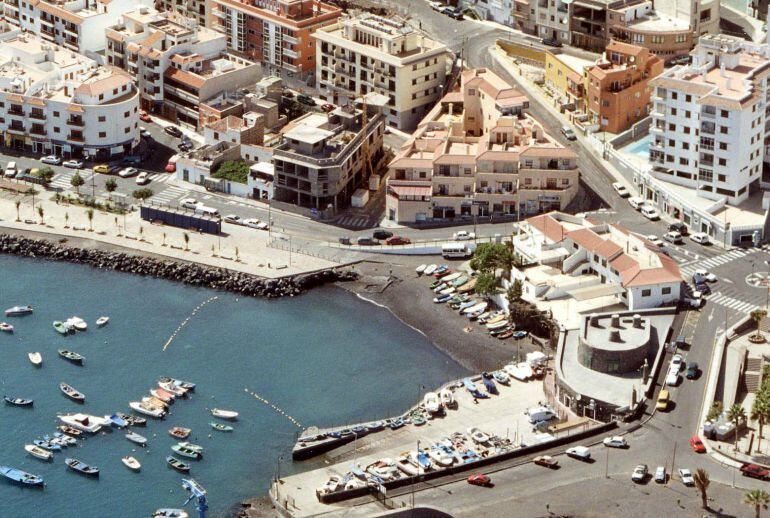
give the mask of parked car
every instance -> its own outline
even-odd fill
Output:
[[[385,230],[378,229],[373,232],[373,238],[379,240],[386,240],[392,237],[393,233],[389,231]]]
[[[684,360],[681,354],[674,354],[670,363],[670,369],[672,370],[676,370],[676,372],[682,371],[681,370],[684,365]]]
[[[148,113],[144,110],[140,110],[139,115],[140,120],[144,122],[152,122],[152,119]]]
[[[770,475],[770,470],[758,465],[750,463],[746,463],[741,466],[740,470],[743,476],[760,479],[767,479]]]
[[[689,231],[688,230],[687,225],[682,222],[675,222],[670,224],[668,230],[671,231],[679,232],[682,236],[687,236]]]
[[[361,237],[357,238],[356,243],[360,246],[373,246],[378,245],[380,244],[378,240],[377,239],[364,236],[365,237]]]
[[[685,373],[685,377],[690,380],[698,379],[699,371],[699,367],[696,362],[692,362],[687,364]]]
[[[351,245],[351,242],[349,237],[347,236],[340,236],[338,240],[340,244],[347,245]]]
[[[453,238],[455,241],[470,240],[475,239],[476,236],[475,233],[463,230],[459,230],[461,231],[458,231],[453,234]]]
[[[138,172],[139,171],[135,168],[131,167],[127,167],[123,169],[118,173],[118,177],[124,178],[128,178],[133,176],[137,174]]]
[[[552,457],[547,455],[538,456],[533,459],[533,462],[538,465],[554,469],[558,467],[558,460]]]
[[[645,238],[649,241],[654,245],[660,247],[664,246],[664,242],[659,238],[655,235],[649,235]]]
[[[235,224],[242,224],[242,219],[238,216],[233,214],[229,214],[225,216],[224,216],[223,220],[228,223]]]
[[[430,1],[429,4],[431,8],[435,11],[440,11],[444,6],[444,4],[440,2],[436,1]]]
[[[316,106],[316,101],[310,96],[306,94],[299,94],[296,99],[299,103],[304,104],[308,106]]]
[[[138,165],[142,163],[142,158],[138,156],[127,156],[123,158],[122,163],[123,165],[132,166]]]
[[[398,236],[394,236],[387,239],[386,242],[387,245],[403,245],[410,244],[411,240],[407,237]]]
[[[690,470],[686,468],[679,468],[678,472],[680,479],[684,485],[689,486],[694,486],[694,480],[692,474]]]
[[[653,221],[660,219],[660,216],[656,209],[647,205],[643,205],[640,209],[641,214],[646,218]]]
[[[285,89],[282,92],[281,96],[289,99],[294,98],[294,94],[291,90]]]
[[[591,456],[589,448],[582,446],[569,447],[566,451],[565,450],[566,455],[581,460],[585,460],[583,461],[590,460]]]
[[[481,486],[491,486],[491,479],[489,476],[482,474],[478,473],[470,475],[467,479],[467,482],[472,485]]]
[[[644,199],[640,197],[632,197],[628,198],[628,200],[629,205],[631,205],[634,209],[639,210],[644,204]]]
[[[701,440],[697,435],[694,435],[690,438],[689,443],[694,452],[699,453],[706,453],[706,449],[705,446]]]
[[[616,182],[611,185],[616,192],[621,198],[626,198],[630,197],[631,194],[629,190],[622,184],[618,182]]]
[[[328,113],[334,110],[336,107],[334,104],[326,103],[321,106],[321,110],[327,113]]]
[[[178,128],[174,126],[166,126],[164,129],[165,132],[170,135],[176,138],[182,137],[183,133],[179,128]]]
[[[697,283],[695,283],[695,289],[700,292],[701,292],[702,295],[707,295],[711,294],[712,291],[709,285],[705,283],[701,282]]]
[[[716,275],[704,269],[698,269],[694,272],[694,276],[696,275],[700,277],[707,282],[712,283],[717,281],[718,279]]]
[[[50,155],[42,158],[41,161],[42,163],[50,165],[60,165],[62,161],[62,159],[54,155]]]
[[[180,206],[186,208],[190,209],[194,209],[198,206],[198,202],[196,199],[192,198],[185,198],[180,201]]]
[[[192,150],[194,146],[191,141],[184,141],[179,143],[177,147],[178,149],[179,150],[184,152]]]
[[[70,159],[68,160],[63,162],[62,165],[64,167],[77,169],[81,169],[85,166],[84,165],[83,161],[75,159]]]
[[[93,169],[94,173],[109,174],[111,171],[109,165],[105,164],[98,164],[93,167]]]
[[[679,376],[678,372],[671,370],[669,370],[666,377],[665,384],[668,386],[674,387],[678,385],[679,381]]]
[[[7,177],[11,178],[15,177],[18,171],[17,166],[15,161],[10,161],[6,166],[4,173],[4,176]]]
[[[669,242],[675,244],[681,244],[682,242],[682,236],[679,232],[675,231],[669,231],[663,235],[663,239],[664,239]]]
[[[628,444],[623,436],[614,436],[612,437],[608,437],[603,440],[603,444],[607,447],[620,448],[628,448]]]
[[[631,480],[637,483],[640,483],[645,481],[647,477],[648,473],[648,467],[644,464],[640,464],[635,467],[631,476]]]
[[[710,244],[710,240],[708,234],[701,232],[696,232],[690,235],[691,240],[702,245],[706,245]]]
[[[656,483],[665,483],[667,477],[666,473],[666,469],[664,466],[660,466],[655,469],[654,479]]]
[[[562,47],[562,43],[555,39],[551,38],[545,38],[541,40],[541,43],[545,45],[558,48]]]
[[[662,389],[659,393],[656,405],[656,409],[661,411],[665,411],[668,409],[670,400],[670,394],[668,390]]]
[[[456,7],[448,6],[443,8],[440,12],[452,18],[459,20],[463,20],[463,15],[462,10]]]
[[[149,183],[150,181],[149,173],[147,172],[140,172],[135,181],[137,185],[145,185]]]
[[[244,219],[242,222],[243,225],[252,228],[262,230],[266,230],[270,227],[267,223],[255,218],[248,219]]]
[[[141,126],[139,128],[140,132],[140,136],[143,138],[152,138],[152,135],[145,127]]]

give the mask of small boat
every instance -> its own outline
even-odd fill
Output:
[[[55,444],[46,440],[38,439],[33,441],[33,445],[37,446],[43,449],[50,451],[61,451],[62,447],[60,444]]]
[[[150,389],[150,394],[154,397],[162,401],[167,404],[170,404],[174,402],[174,395],[162,389],[158,388],[159,389]]]
[[[40,487],[44,485],[44,481],[42,477],[14,468],[6,466],[0,466],[0,475],[1,475],[14,482],[27,486]]]
[[[483,301],[482,301],[468,308],[463,309],[463,313],[467,315],[468,314],[479,312],[477,313],[480,314],[488,307],[488,303]]]
[[[461,314],[465,309],[466,309],[470,308],[478,304],[480,302],[478,300],[472,299],[474,300],[469,300],[460,304],[458,308]]]
[[[489,442],[489,436],[477,428],[476,427],[472,427],[467,430],[468,434],[475,444],[481,444]]]
[[[85,403],[85,395],[66,383],[61,382],[59,386],[63,394],[71,399],[76,402],[81,403]]]
[[[110,424],[119,428],[124,428],[130,425],[127,419],[125,419],[117,414],[113,414],[108,416],[105,415],[105,419],[107,419],[110,423]]]
[[[25,451],[34,457],[39,458],[37,459],[48,461],[52,459],[54,455],[51,451],[48,451],[38,446],[32,444],[28,444],[24,446]]]
[[[506,329],[506,330],[496,335],[497,338],[501,340],[509,338],[515,333],[515,331],[511,329]]]
[[[440,303],[438,304],[444,303],[450,300],[452,294],[444,294],[446,295],[441,295],[432,299],[434,303]]]
[[[41,353],[37,352],[30,352],[29,354],[28,352],[28,357],[31,363],[36,366],[38,367],[42,365],[42,357]]]
[[[439,398],[442,405],[446,408],[451,408],[455,406],[455,402],[452,391],[448,389],[442,389],[439,393]]]
[[[429,392],[425,394],[423,402],[426,411],[432,414],[437,413],[441,411],[441,405],[438,394],[434,392]]]
[[[117,417],[124,420],[128,426],[132,426],[132,427],[136,426],[143,427],[147,425],[147,420],[141,417],[119,412],[114,415]]]
[[[416,414],[411,417],[412,424],[416,426],[420,426],[425,425],[427,421],[425,417],[421,414]]]
[[[34,402],[32,399],[20,398],[14,398],[6,395],[4,398],[5,402],[11,405],[18,406],[23,406],[28,407],[32,406]]]
[[[79,430],[69,426],[65,425],[59,425],[57,428],[59,431],[70,436],[74,437],[78,437],[82,436],[83,432]]]
[[[188,389],[176,385],[170,381],[159,381],[157,385],[161,388],[177,397],[182,397],[186,396]]]
[[[72,326],[75,330],[80,331],[87,331],[87,324],[81,317],[74,316],[69,319],[65,322]]]
[[[453,272],[455,273],[450,273],[443,277],[442,276],[442,281],[447,282],[453,281],[465,275],[461,272]]]
[[[149,406],[141,402],[133,401],[135,402],[128,402],[131,409],[142,414],[147,415],[152,417],[161,418],[165,417],[166,413],[163,409],[158,408]]]
[[[176,438],[185,439],[190,435],[192,429],[180,427],[172,427],[169,431],[169,435]]]
[[[185,510],[181,509],[167,508],[162,508],[156,510],[152,517],[155,518],[189,518],[188,514]]]
[[[504,371],[500,370],[499,370],[492,373],[495,380],[499,383],[506,385],[510,383],[510,379],[508,375]]]
[[[395,418],[390,421],[389,425],[388,425],[391,430],[396,430],[402,427],[406,424],[402,418]]]
[[[150,406],[162,409],[168,411],[169,404],[158,398],[152,395],[142,398],[142,402],[143,402]]]
[[[489,335],[495,337],[499,336],[499,335],[508,333],[509,332],[513,332],[513,330],[510,325],[505,325],[507,326],[500,327],[490,330],[489,331]]]
[[[79,430],[90,433],[97,433],[102,427],[102,419],[91,415],[77,413],[75,414],[59,416],[59,418],[64,424]]]
[[[449,269],[448,265],[444,264],[437,267],[434,272],[434,276],[438,277],[442,275],[449,270]]]
[[[230,426],[213,422],[209,422],[210,426],[214,429],[221,432],[232,432],[234,427]]]
[[[187,447],[180,444],[175,444],[170,447],[177,455],[181,455],[182,457],[186,457],[190,459],[200,460],[204,455],[200,452]]]
[[[105,325],[109,322],[110,318],[111,317],[105,316],[101,316],[96,320],[96,324],[99,328]]]
[[[78,365],[82,365],[85,358],[81,355],[77,353],[64,349],[59,349],[58,354],[63,358],[73,363]]]
[[[462,275],[452,281],[452,285],[456,288],[458,288],[465,284],[467,281],[468,283],[468,277],[464,275]]]
[[[98,477],[100,472],[99,468],[95,466],[91,466],[73,458],[66,458],[65,461],[66,465],[71,469],[79,473],[90,476]]]
[[[170,455],[166,457],[167,464],[178,471],[186,473],[190,471],[190,466],[184,462]]]
[[[73,331],[73,327],[65,322],[59,321],[54,321],[53,324],[54,329],[62,335],[66,335]]]
[[[157,382],[170,383],[177,387],[184,389],[188,391],[195,391],[196,384],[191,382],[177,379],[168,377],[160,377]]]
[[[438,293],[441,295],[452,295],[456,290],[455,288],[450,286],[444,289],[443,289]]]
[[[419,471],[417,465],[413,464],[408,457],[408,453],[405,453],[396,458],[396,463],[397,467],[408,476],[415,476],[419,474]]]
[[[491,331],[507,327],[510,325],[506,318],[504,317],[491,323],[488,322],[486,325],[486,328]]]
[[[474,290],[477,280],[478,279],[474,277],[464,284],[457,289],[458,293],[468,293]]]
[[[33,307],[29,305],[23,306],[15,306],[5,310],[4,312],[5,316],[21,316],[28,315],[33,313]]]
[[[454,456],[448,453],[437,445],[433,445],[431,448],[426,450],[427,455],[438,465],[444,467],[451,466],[454,461]]]
[[[130,432],[126,433],[125,438],[132,442],[144,447],[147,443],[147,438],[138,434],[128,431]]]
[[[0,331],[8,333],[13,333],[14,329],[13,325],[9,324],[5,322],[0,322]]]
[[[141,469],[141,465],[136,458],[130,456],[126,456],[121,459],[124,465],[133,471],[138,471]]]
[[[202,454],[204,450],[203,446],[186,441],[180,441],[182,442],[178,442],[178,445],[188,449],[199,453]]]
[[[77,446],[77,440],[74,438],[57,431],[53,433],[54,438],[58,441],[58,443],[66,447],[73,446]]]
[[[487,392],[494,395],[499,394],[499,392],[493,379],[493,376],[487,372],[482,372],[482,381],[485,387]]]
[[[427,267],[427,265],[425,264],[420,264],[415,270],[415,271],[418,276],[422,275]]]
[[[436,264],[430,264],[424,269],[423,273],[427,276],[431,275],[435,272],[438,267]]]
[[[376,461],[366,467],[366,471],[372,475],[378,477],[384,481],[388,481],[400,478],[400,472],[395,461],[389,458],[384,458]]]
[[[221,409],[213,408],[211,412],[213,416],[221,419],[230,420],[236,420],[239,416],[238,412]]]

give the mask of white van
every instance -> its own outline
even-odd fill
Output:
[[[15,161],[12,161],[8,163],[4,172],[4,176],[13,178],[12,177],[16,176],[17,172],[17,166]]]
[[[465,243],[454,242],[456,243],[446,243],[442,245],[442,256],[445,258],[466,258],[472,255],[469,245]]]
[[[534,424],[541,422],[549,421],[557,417],[555,412],[551,409],[547,407],[535,407],[528,410],[527,413],[529,417],[529,423]]]
[[[200,205],[196,206],[195,211],[196,213],[208,216],[213,216],[211,217],[219,216],[219,213],[217,209],[200,204]]]
[[[630,197],[629,199],[628,197],[628,202],[634,209],[639,210],[642,205],[643,205],[645,200],[643,198],[639,197]]]

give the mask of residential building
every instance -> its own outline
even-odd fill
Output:
[[[428,38],[406,23],[365,13],[357,17],[347,18],[332,26],[325,27],[315,32],[313,36],[317,41],[316,73],[321,97],[333,104],[342,104],[358,96],[374,91],[388,97],[386,108],[387,123],[400,129],[412,130],[442,95],[448,69],[451,65],[450,53],[447,47]]]
[[[545,88],[559,103],[564,108],[583,112],[585,108],[586,89],[585,80],[586,70],[594,66],[595,62],[559,52],[546,52],[544,75]]]
[[[203,124],[199,108],[201,104],[248,85],[253,85],[259,77],[260,65],[227,51],[225,36],[204,27],[199,27],[197,22],[171,13],[159,13],[154,9],[145,7],[123,15],[119,23],[107,30],[108,43],[106,57],[109,64],[123,68],[136,77],[141,97],[141,107],[149,112],[161,114],[164,118],[199,129]]]
[[[484,20],[489,20],[509,26],[513,25],[514,0],[461,0],[462,8],[468,8],[473,9],[480,18]]]
[[[698,45],[692,53],[692,65],[670,68],[650,83],[654,86],[651,132],[650,161],[654,178],[691,189],[693,194],[715,201],[723,200],[735,206],[748,198],[750,191],[760,187],[764,162],[770,161],[770,147],[766,146],[767,127],[768,76],[770,72],[770,45],[750,43],[736,37],[708,35],[700,38]]]
[[[707,34],[716,35],[720,34],[719,24],[720,20],[720,0],[694,0],[691,2],[683,2],[679,0],[655,0],[655,10],[659,13],[668,17],[682,19],[688,22],[696,39],[699,37]]]
[[[316,0],[212,0],[212,26],[225,34],[229,48],[261,63],[266,73],[282,75],[304,77],[314,74],[316,69],[316,57],[315,42],[310,35],[317,29],[334,22],[343,14],[341,9]]]
[[[211,27],[211,0],[158,0],[155,5],[162,12],[174,13],[182,17],[194,20],[202,27]]]
[[[449,92],[424,119],[390,164],[386,200],[386,218],[400,223],[510,214],[529,214],[566,207],[577,192],[579,179],[575,153],[565,148],[545,133],[541,125],[526,113],[529,103],[528,99],[487,68],[462,72],[460,91]]]
[[[203,130],[204,142],[207,144],[215,144],[219,142],[229,142],[235,144],[245,144],[260,145],[263,143],[264,133],[263,117],[258,114],[246,114],[243,118],[234,116],[228,116],[225,118],[211,123],[204,126]]]
[[[658,56],[669,62],[681,59],[686,59],[694,44],[693,31],[690,24],[690,19],[667,15],[655,10],[651,0],[634,0],[630,2],[617,2],[609,6],[607,23],[608,37],[618,41],[645,47]]]
[[[513,269],[511,277],[522,281],[524,298],[531,301],[560,299],[572,296],[582,301],[587,297],[617,296],[617,301],[634,310],[676,305],[681,297],[682,278],[676,261],[643,237],[616,224],[597,223],[587,218],[556,212],[531,217],[520,224],[519,233],[513,237],[513,246],[529,266]]]
[[[370,172],[376,172],[383,158],[382,145],[385,125],[383,116],[378,109],[368,105],[365,117],[363,110],[346,104],[327,114],[311,112],[291,122],[281,130],[281,143],[273,149],[273,161],[275,177],[274,192],[275,200],[300,207],[328,213],[348,206],[353,193],[368,180]]]
[[[590,123],[598,126],[599,130],[611,133],[621,133],[642,119],[648,117],[650,110],[650,99],[652,88],[648,82],[663,72],[664,66],[663,60],[650,52],[647,48],[619,42],[611,41],[605,52],[604,59],[587,70],[587,110],[591,118]]]
[[[554,41],[567,45],[571,44],[572,38],[571,34],[570,7],[571,2],[560,0],[530,0],[526,3],[520,0],[516,0],[514,7],[514,18],[521,21],[527,32],[531,33],[542,39]],[[525,9],[528,4],[529,10],[529,17],[524,24],[524,18],[515,16],[520,5]]]
[[[151,0],[30,0],[4,0],[3,11],[5,20],[23,30],[36,35],[47,41],[60,45],[80,53],[96,53],[104,50],[106,45],[105,29],[117,23],[121,15],[142,5],[151,5]]]
[[[62,157],[90,157],[100,160],[131,153],[139,142],[138,116],[139,95],[131,77],[127,74],[100,66],[94,60],[49,43],[33,35],[17,29],[0,33],[0,133],[3,145],[39,154],[55,154]]]

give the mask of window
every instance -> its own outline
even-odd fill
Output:
[[[125,113],[124,111],[124,118],[128,118],[130,115],[130,111],[126,111]]]
[[[98,136],[100,137],[98,138],[106,138],[106,132],[99,132]]]
[[[129,127],[127,127],[124,129],[124,133],[129,133],[131,128]]]
[[[718,161],[719,166],[726,166],[726,159],[723,158],[719,158]]]
[[[642,297],[647,297],[651,296],[651,289],[646,289],[642,290]]]
[[[98,122],[106,122],[106,116],[99,116],[98,118]]]
[[[475,96],[475,89],[471,89],[473,88],[469,89],[468,90],[468,95],[471,96]]]
[[[685,97],[686,102],[691,102],[692,98],[692,96],[688,94]]]
[[[671,294],[671,287],[665,287],[663,288],[662,289],[662,293],[663,295],[667,295]]]

